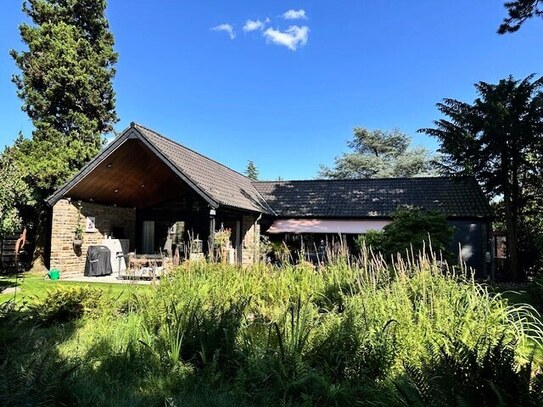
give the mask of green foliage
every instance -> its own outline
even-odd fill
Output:
[[[392,222],[384,227],[383,231],[371,231],[357,237],[357,245],[360,249],[365,245],[387,257],[394,256],[398,254],[403,255],[407,253],[429,252],[441,253],[444,259],[451,259],[450,245],[454,232],[454,227],[450,226],[442,213],[434,211],[423,211],[417,208],[400,208],[394,213]]]
[[[541,275],[530,282],[527,290],[531,298],[531,303],[538,309],[543,313],[543,276]]]
[[[392,131],[386,131],[376,130],[372,131],[362,128],[355,128],[353,140],[348,142],[348,147],[354,151],[335,158],[334,168],[329,168],[321,165],[318,177],[335,179],[356,178],[378,178],[401,177],[428,176],[434,173],[432,161],[427,150],[423,148],[410,148],[410,141],[408,136],[396,130]]]
[[[518,31],[524,22],[530,18],[543,16],[543,10],[541,0],[516,0],[506,2],[504,6],[507,9],[508,15],[498,29],[498,34],[512,33]]]
[[[114,41],[105,14],[106,0],[29,0],[23,3],[23,10],[32,22],[20,24],[21,39],[29,49],[18,51],[12,49],[11,54],[21,72],[13,78],[18,90],[18,95],[23,102],[22,108],[29,116],[34,126],[31,140],[20,137],[12,148],[5,151],[0,159],[0,170],[3,179],[7,180],[0,188],[0,199],[2,211],[0,215],[0,232],[13,230],[22,216],[21,205],[27,205],[33,207],[33,213],[25,215],[25,220],[35,222],[40,229],[42,220],[43,200],[97,154],[102,146],[102,134],[111,132],[117,119],[114,107],[115,99],[112,82],[117,55],[113,50]]]
[[[37,198],[32,190],[25,181],[25,177],[27,173],[19,154],[20,146],[28,142],[20,136],[16,141],[14,146],[6,148],[0,155],[0,179],[2,179],[2,183],[0,183],[0,235],[9,234],[16,232],[20,232],[23,219],[21,215],[25,207],[35,206],[37,202]]]
[[[78,168],[97,152],[101,144],[100,134],[112,131],[112,125],[117,119],[114,110],[114,94],[111,81],[115,72],[112,66],[117,60],[117,55],[113,50],[114,41],[104,14],[106,5],[106,0],[91,1],[83,0],[30,0],[24,3],[23,10],[32,20],[33,25],[23,23],[20,27],[21,38],[28,45],[28,51],[10,52],[22,73],[13,77],[18,89],[18,95],[24,101],[23,110],[28,113],[36,128],[34,138],[41,141],[62,142],[62,148],[74,149],[77,153],[69,154],[74,162],[70,166]]]
[[[356,248],[362,251],[366,248],[370,248],[376,253],[381,252],[383,254],[387,239],[384,230],[380,231],[376,230],[369,230],[363,234],[358,236],[355,241]]]
[[[46,297],[42,300],[30,306],[30,310],[35,316],[37,320],[49,325],[57,323],[63,323],[77,319],[81,317],[86,313],[91,313],[98,307],[102,294],[102,290],[85,287],[73,287],[69,288],[58,287],[48,292]]]
[[[506,228],[511,271],[515,279],[521,280],[525,277],[520,268],[519,245],[521,226],[530,214],[539,212],[543,206],[540,198],[543,187],[542,180],[543,158],[543,78],[535,79],[533,74],[522,80],[515,80],[511,77],[501,80],[496,85],[480,82],[475,85],[479,97],[471,104],[447,98],[436,107],[449,118],[435,121],[435,128],[419,130],[439,139],[441,146],[439,150],[442,154],[442,169],[449,174],[474,176],[483,187],[488,197],[503,199],[504,221]]]
[[[503,339],[494,344],[488,345],[483,341],[471,346],[464,344],[460,339],[452,340],[451,347],[440,346],[430,350],[430,358],[419,367],[405,363],[406,378],[397,379],[396,384],[400,401],[406,405],[435,406],[467,405],[472,406],[539,406],[543,401],[543,394],[540,387],[543,382],[543,374],[539,372],[532,379],[531,375],[532,367],[530,362],[519,365],[515,359],[514,344],[508,343]]]
[[[532,318],[530,307],[511,308],[499,295],[494,295],[464,276],[444,273],[435,260],[422,256],[410,264],[400,261],[391,267],[370,256],[366,250],[359,262],[349,264],[345,259],[315,269],[306,265],[285,265],[279,268],[260,264],[247,268],[217,264],[187,263],[163,278],[155,289],[135,290],[129,300],[104,304],[101,296],[95,311],[71,322],[43,327],[41,320],[19,309],[10,322],[0,319],[0,337],[10,357],[10,365],[0,363],[0,384],[7,383],[13,372],[28,366],[27,377],[40,371],[33,358],[61,367],[51,372],[47,393],[54,402],[83,405],[277,405],[405,405],[406,400],[427,400],[410,385],[416,381],[421,389],[436,386],[433,373],[450,366],[449,377],[472,390],[485,375],[496,385],[537,394],[537,382],[526,384],[526,374],[532,368],[524,362],[531,352],[529,338],[539,342],[543,337],[542,324]],[[10,394],[25,394],[28,390],[20,381],[10,383]],[[43,402],[35,392],[22,398],[32,404]],[[24,341],[24,350],[11,346],[23,336],[22,332],[30,332]],[[476,359],[462,356],[475,348]],[[492,360],[486,360],[486,348],[492,349]],[[486,392],[492,385],[485,382],[480,387]],[[465,350],[457,350],[457,343],[465,344]],[[438,358],[442,349],[449,358]]]
[[[255,164],[252,160],[249,160],[246,168],[244,172],[245,175],[252,180],[257,181],[259,176],[259,171]]]
[[[112,79],[115,73],[113,66],[117,60],[117,55],[113,50],[114,41],[104,14],[107,1],[65,0],[30,0],[24,4],[23,11],[32,19],[33,25],[23,23],[20,27],[21,38],[28,47],[28,51],[10,52],[22,74],[13,77],[18,89],[18,95],[23,101],[23,110],[28,113],[34,125],[32,150],[34,160],[28,160],[30,172],[36,179],[37,186],[49,191],[56,188],[98,152],[102,144],[101,134],[112,131],[112,126],[117,119],[114,108],[115,98],[112,86]]]

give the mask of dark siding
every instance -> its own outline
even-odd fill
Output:
[[[463,259],[467,266],[475,270],[477,279],[486,277],[489,270],[485,259],[485,254],[487,250],[487,233],[488,225],[486,221],[478,220],[453,220],[449,223],[455,227],[455,232],[451,249],[457,257],[461,249]]]

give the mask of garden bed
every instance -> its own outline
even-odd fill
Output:
[[[511,406],[542,402],[535,376],[540,361],[529,362],[533,351],[541,352],[542,327],[529,306],[511,305],[499,295],[426,259],[397,264],[393,270],[382,262],[366,259],[355,265],[340,259],[318,269],[306,263],[278,268],[263,266],[244,268],[219,264],[191,263],[180,267],[155,287],[135,287],[121,293],[116,286],[102,287],[28,281],[28,291],[44,289],[46,284],[56,288],[29,305],[5,307],[0,323],[1,359],[0,383],[3,405],[22,399],[28,405],[52,399],[53,404],[170,406],[183,405],[349,405],[370,403],[381,405],[447,405],[461,401],[468,405],[496,405],[500,400]],[[12,371],[23,372],[13,379]]]

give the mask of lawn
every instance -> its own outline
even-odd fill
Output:
[[[25,273],[21,274],[8,276],[0,276],[0,292],[7,288],[16,288],[16,292],[4,293],[0,293],[0,303],[4,302],[8,300],[12,300],[19,304],[26,302],[38,302],[44,299],[49,291],[56,288],[63,287],[67,288],[72,287],[90,287],[100,289],[108,297],[127,296],[130,291],[135,289],[136,285],[127,284],[105,283],[87,283],[58,280],[51,280],[43,273]],[[138,286],[137,290],[149,290],[149,286],[144,285]]]

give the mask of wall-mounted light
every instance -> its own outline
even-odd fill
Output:
[[[107,168],[111,168],[112,167],[112,163],[108,163],[107,166]]]
[[[209,216],[215,216],[216,214],[216,209],[214,208],[210,208],[209,214],[211,215]]]
[[[114,192],[114,193],[118,193],[119,191],[119,189],[115,189]]]
[[[141,188],[144,188],[145,186],[145,184],[141,184]]]

